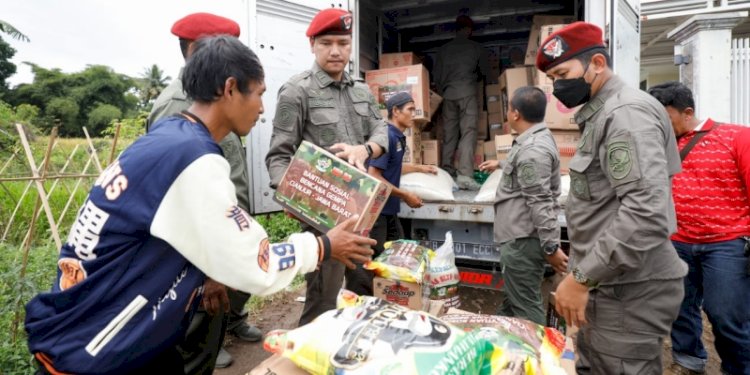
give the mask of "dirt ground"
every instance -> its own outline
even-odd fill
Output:
[[[296,301],[298,297],[304,297],[304,285],[296,291],[279,293],[268,300],[258,312],[248,318],[249,322],[256,325],[265,333],[274,329],[295,329],[304,303]],[[215,375],[244,375],[261,362],[272,354],[263,350],[262,343],[248,343],[235,339],[229,336],[226,342],[226,348],[234,358],[234,363],[228,368],[213,371]],[[461,309],[478,313],[493,314],[502,299],[502,292],[461,287],[460,292],[462,303]],[[720,363],[713,347],[713,336],[710,329],[710,324],[706,319],[704,314],[704,333],[703,338],[709,353],[709,361],[706,371],[707,375],[720,374]],[[667,338],[663,350],[662,358],[665,366],[671,365],[671,344]],[[542,290],[549,290],[551,286],[549,281]]]

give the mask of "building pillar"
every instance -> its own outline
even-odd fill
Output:
[[[710,117],[719,121],[729,121],[731,113],[730,90],[731,60],[731,45],[732,29],[749,16],[747,11],[695,15],[668,33],[668,38],[676,42],[675,51],[675,63],[682,59],[679,65],[680,81],[691,89],[695,99],[697,117],[703,119]]]

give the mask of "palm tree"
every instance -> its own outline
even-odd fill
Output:
[[[171,78],[170,76],[164,76],[164,71],[159,68],[155,63],[150,67],[145,68],[141,75],[142,89],[141,97],[144,105],[146,105],[158,97],[161,92],[167,85]]]
[[[29,42],[30,40],[26,35],[22,33],[10,24],[4,21],[0,20],[0,32],[6,33],[13,38],[17,40],[26,41],[24,42]]]

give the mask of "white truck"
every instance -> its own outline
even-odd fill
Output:
[[[366,70],[376,69],[380,53],[410,51],[429,56],[434,55],[438,48],[453,37],[451,26],[458,14],[469,14],[481,28],[475,32],[475,39],[485,46],[526,47],[533,16],[539,14],[573,15],[577,19],[595,23],[604,29],[615,71],[633,87],[638,87],[640,67],[640,0],[362,0],[244,0],[246,20],[245,42],[258,54],[266,70],[267,93],[264,97],[265,112],[247,139],[247,158],[251,179],[250,200],[252,214],[270,213],[281,209],[272,199],[273,195],[264,161],[269,145],[278,89],[289,77],[311,67],[314,59],[305,32],[312,17],[321,9],[333,7],[351,10],[355,18],[353,48],[349,69],[354,76],[363,77]],[[501,287],[499,249],[493,242],[494,209],[492,203],[474,203],[474,192],[459,191],[454,202],[426,202],[420,209],[412,209],[402,203],[401,216],[411,237],[435,248],[442,242],[446,231],[452,230],[455,250],[463,284],[483,288],[497,289]],[[563,246],[566,246],[565,220],[562,214],[559,220],[563,226]]]

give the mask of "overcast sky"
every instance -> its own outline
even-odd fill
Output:
[[[117,72],[137,77],[148,67],[156,63],[167,75],[175,77],[184,62],[181,55],[177,38],[170,31],[172,24],[178,19],[192,12],[208,12],[234,19],[241,25],[242,35],[246,33],[243,23],[243,0],[0,0],[0,19],[11,24],[30,38],[30,42],[23,42],[11,39],[8,35],[2,33],[2,38],[12,45],[17,51],[12,61],[17,65],[17,73],[8,80],[11,86],[34,80],[30,69],[21,62],[28,61],[49,69],[59,68],[68,73],[83,70],[89,64],[107,65]]]

